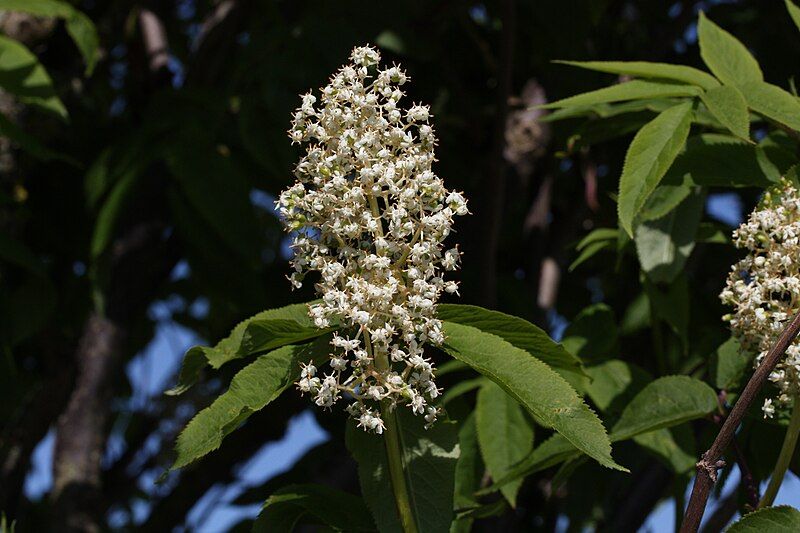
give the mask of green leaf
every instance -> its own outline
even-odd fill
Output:
[[[729,236],[730,232],[728,228],[719,223],[704,222],[699,225],[696,235],[696,242],[700,243],[717,244],[729,244],[730,242]]]
[[[263,311],[239,323],[226,338],[220,341],[213,347],[196,346],[189,349],[185,354],[178,379],[178,385],[165,393],[169,395],[179,395],[189,389],[199,378],[200,372],[208,365],[217,370],[227,362],[250,355],[279,347],[286,344],[300,342],[314,338],[331,331],[331,329],[316,329],[308,314],[308,302]],[[275,322],[275,328],[268,325]],[[249,329],[253,323],[255,328]]]
[[[652,380],[652,376],[639,366],[617,359],[612,359],[599,364],[586,368],[592,380],[587,389],[587,394],[601,412],[607,414],[619,414],[630,401]]]
[[[441,405],[446,406],[450,401],[474,390],[478,389],[486,383],[486,378],[482,377],[471,379],[459,381],[445,389],[441,399]],[[439,377],[441,373],[437,372],[435,376]]]
[[[693,192],[693,185],[689,176],[685,176],[684,181],[680,184],[662,184],[658,186],[650,196],[642,209],[641,214],[637,217],[642,221],[647,221],[659,219],[667,215],[685,200]]]
[[[250,265],[256,265],[260,262],[258,255],[262,242],[259,224],[249,198],[251,187],[246,176],[229,155],[222,155],[205,135],[183,132],[184,138],[169,147],[166,159],[171,172],[180,184],[185,196],[193,207],[215,231],[217,237],[227,244],[239,257]]]
[[[562,343],[569,352],[583,359],[590,360],[596,360],[601,359],[613,350],[617,342],[617,329],[616,320],[612,309],[607,304],[599,303],[584,308],[572,321],[564,332]]]
[[[479,503],[474,493],[479,489],[484,476],[485,468],[480,452],[474,410],[467,417],[462,424],[458,437],[460,452],[455,469],[454,508],[457,514],[460,510],[478,507]],[[455,519],[450,528],[451,533],[471,532],[472,521],[470,518]]]
[[[726,85],[740,85],[751,82],[763,80],[763,75],[758,63],[743,44],[732,35],[718,26],[710,20],[701,11],[698,26],[698,35],[701,57],[714,75]]]
[[[260,356],[236,374],[232,380],[229,389],[221,395],[208,407],[199,412],[188,424],[178,437],[176,445],[176,459],[170,470],[181,468],[219,448],[224,437],[239,427],[243,421],[253,413],[262,409],[275,399],[299,377],[301,363],[307,363],[313,359],[326,360],[328,353],[328,338],[322,338],[313,343],[304,345],[289,345]]]
[[[591,70],[622,75],[653,79],[670,80],[699,86],[705,89],[712,89],[719,86],[719,82],[709,74],[693,67],[664,63],[633,61],[588,61],[584,62],[574,61],[556,61],[554,62]]]
[[[749,106],[755,112],[797,131],[800,131],[800,101],[790,93],[779,87],[762,81],[755,81],[741,86],[741,90],[746,99]]]
[[[0,10],[16,11],[28,13],[36,16],[60,18],[64,19],[67,31],[82,55],[86,66],[85,74],[89,77],[92,73],[97,60],[97,51],[99,44],[99,38],[95,27],[90,18],[65,1],[53,0],[0,0]]]
[[[717,399],[713,389],[699,380],[685,376],[668,376],[653,381],[641,390],[626,407],[611,433],[610,438],[612,442],[626,440],[641,434],[676,425],[704,416],[717,408]],[[511,469],[507,476],[495,482],[492,486],[479,492],[479,494],[491,492],[498,489],[504,484],[550,467],[565,460],[573,459],[579,456],[579,451],[559,433],[545,441],[526,458]]]
[[[733,390],[737,387],[743,375],[752,362],[753,354],[743,350],[738,340],[733,337],[731,337],[717,348],[710,361],[710,373],[715,385],[719,389]]]
[[[446,321],[443,326],[446,340],[442,348],[452,356],[464,362],[499,385],[525,408],[539,424],[554,429],[581,450],[604,466],[621,470],[625,470],[611,459],[611,447],[603,425],[597,417],[586,405],[568,383],[548,366],[532,355],[497,336],[473,327]]]
[[[128,205],[128,201],[134,192],[139,178],[139,171],[133,170],[124,175],[114,186],[99,211],[94,227],[91,244],[91,257],[96,260],[108,247],[114,235],[114,231],[120,218]]]
[[[576,247],[576,250],[580,252],[578,256],[569,267],[570,272],[588,260],[600,251],[610,247],[617,242],[619,235],[619,230],[615,228],[599,228],[594,230],[581,240]]]
[[[634,80],[580,94],[540,106],[539,107],[545,109],[555,109],[568,107],[589,106],[622,101],[668,97],[689,97],[698,96],[702,93],[702,89],[689,85],[638,80]]]
[[[277,533],[282,532],[291,533],[297,524],[303,521],[321,524],[342,531],[375,531],[375,526],[370,517],[368,509],[360,497],[321,484],[295,484],[284,487],[272,494],[265,502],[257,519],[253,525],[252,531],[256,533]]]
[[[705,195],[696,190],[667,215],[659,219],[645,221],[636,227],[635,238],[637,253],[642,270],[655,282],[671,283],[683,269],[688,258],[695,246],[695,235],[703,212]]]
[[[643,433],[680,424],[707,415],[718,407],[717,396],[713,389],[702,381],[686,376],[667,376],[655,380],[642,389],[626,407],[611,432],[614,441],[624,440]]]
[[[579,380],[585,376],[580,360],[558,343],[552,340],[546,332],[524,319],[496,311],[486,309],[476,306],[457,304],[440,304],[437,308],[437,319],[453,323],[467,325],[497,336],[516,347],[528,352],[558,372],[569,381]]]
[[[728,85],[717,87],[709,90],[701,95],[701,99],[715,118],[735,135],[743,139],[749,139],[749,114],[746,101],[740,90],[733,86]]]
[[[760,509],[746,515],[727,529],[727,533],[794,533],[800,530],[800,511],[789,506],[779,506]]]
[[[455,423],[440,421],[426,431],[422,417],[414,416],[407,408],[398,408],[397,414],[401,431],[402,457],[411,506],[419,533],[431,533],[448,532],[453,516],[453,500],[456,464],[459,457],[458,434]],[[346,441],[347,447],[358,463],[358,472],[362,495],[380,531],[386,533],[402,533],[390,481],[383,437],[361,431],[351,419],[347,424]]]
[[[43,161],[48,161],[58,159],[76,166],[78,165],[77,161],[64,154],[53,150],[45,146],[37,139],[20,128],[1,113],[0,114],[0,136],[6,137],[18,145],[22,149],[34,157]]]
[[[685,274],[681,273],[670,285],[657,285],[644,275],[642,280],[652,311],[656,318],[664,320],[682,341],[685,348],[688,344],[688,332],[690,311],[688,282]]]
[[[620,224],[630,236],[633,236],[633,223],[636,216],[672,164],[685,142],[689,132],[691,120],[691,103],[683,103],[675,106],[663,112],[641,129],[636,135],[627,151],[619,188],[618,209]]]
[[[34,54],[23,45],[7,37],[0,35],[0,87],[19,98],[24,103],[31,104],[53,113],[63,119],[67,118],[68,114],[66,109],[56,93],[51,78]]]
[[[697,454],[694,443],[694,439],[691,428],[686,425],[682,425],[669,428],[664,428],[635,436],[633,440],[653,454],[678,474],[688,473],[694,468],[697,461]]]
[[[494,479],[501,479],[508,471],[510,467],[527,456],[533,449],[534,430],[520,405],[499,386],[489,380],[478,392],[475,412],[478,440],[483,459],[489,472]],[[516,507],[516,497],[522,483],[521,479],[501,487],[501,492],[512,507]]]
[[[690,183],[703,186],[742,187],[757,187],[762,188],[771,185],[770,180],[766,178],[758,161],[756,147],[735,137],[719,134],[701,134],[688,139],[685,150],[678,155],[664,178],[663,183],[672,185],[685,184],[688,177]]]
[[[785,4],[791,18],[799,30],[800,28],[800,8],[791,0],[785,0]]]

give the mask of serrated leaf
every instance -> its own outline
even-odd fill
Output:
[[[665,216],[655,220],[647,220],[636,227],[635,240],[638,258],[642,269],[652,281],[659,283],[671,283],[683,269],[685,264],[695,245],[695,236],[704,208],[704,195],[698,190],[691,194],[673,210]]]
[[[742,93],[745,97],[750,108],[757,113],[795,130],[800,130],[800,101],[790,93],[779,87],[762,81],[755,81],[740,86]]]
[[[528,352],[561,374],[569,381],[579,381],[586,376],[582,368],[580,359],[568,351],[560,344],[553,341],[545,331],[524,319],[497,311],[485,309],[477,306],[458,304],[439,304],[437,308],[437,318],[444,321],[471,326],[480,330],[497,336],[516,347]]]
[[[53,0],[0,0],[0,10],[16,11],[28,13],[36,16],[60,18],[64,20],[67,31],[82,55],[86,66],[86,76],[91,75],[97,60],[97,51],[99,44],[99,39],[96,28],[90,18],[65,1]]]
[[[706,186],[741,187],[768,187],[771,183],[764,175],[758,161],[758,157],[754,146],[733,136],[718,134],[701,134],[688,139],[685,150],[677,156],[672,166],[663,179],[663,183],[673,185],[686,183],[687,177],[692,184]]]
[[[689,97],[698,96],[703,92],[700,88],[690,85],[639,80],[635,80],[576,95],[540,106],[544,109],[555,109],[568,107],[589,106],[631,100],[671,97]]]
[[[307,363],[314,359],[321,361],[326,359],[328,354],[328,339],[324,338],[310,344],[284,346],[261,356],[238,372],[232,380],[229,389],[221,395],[208,407],[199,412],[187,425],[178,437],[176,444],[176,458],[170,470],[181,468],[219,448],[224,437],[239,427],[242,422],[253,413],[262,409],[296,381],[300,375],[301,363]]]
[[[626,407],[610,435],[611,442],[616,442],[629,439],[638,435],[683,423],[706,415],[717,408],[717,399],[713,389],[699,380],[685,376],[668,376],[656,380],[644,387]],[[504,484],[550,467],[563,461],[578,457],[580,453],[561,433],[552,436],[540,445],[525,459],[513,467],[507,476],[495,482],[492,486],[479,492],[479,494],[495,491]]]
[[[736,338],[731,337],[719,346],[712,356],[709,365],[709,371],[715,385],[719,389],[733,390],[737,387],[743,375],[752,362],[753,354],[745,352]]]
[[[595,71],[653,79],[670,80],[699,86],[705,89],[712,89],[719,86],[719,82],[708,73],[692,67],[665,63],[634,61],[555,61],[555,62]]]
[[[23,45],[7,37],[0,35],[0,87],[17,97],[22,102],[36,106],[52,113],[65,120],[69,114],[54,90],[52,79],[33,53]]]
[[[264,504],[252,528],[253,533],[291,533],[299,522],[309,522],[319,524],[343,531],[375,531],[375,526],[370,517],[368,509],[360,497],[320,484],[293,484],[280,489],[271,495]]]
[[[663,112],[645,126],[637,133],[628,149],[619,186],[618,209],[620,225],[629,235],[633,237],[633,223],[636,216],[650,195],[657,186],[672,164],[685,142],[689,132],[691,120],[691,103],[683,103],[675,106]]]
[[[698,27],[698,37],[701,57],[714,75],[725,84],[734,85],[740,85],[750,82],[763,80],[763,75],[757,61],[739,40],[707,18],[704,13],[700,12]]]
[[[478,391],[475,413],[478,441],[483,459],[489,472],[494,479],[500,479],[507,473],[510,467],[527,456],[533,449],[534,430],[527,418],[521,406],[498,385],[489,381]],[[512,507],[516,507],[516,497],[523,480],[517,480],[502,487],[501,492]]]
[[[332,329],[316,329],[308,314],[308,302],[263,311],[241,322],[234,328],[229,336],[217,343],[214,347],[196,346],[189,349],[184,356],[177,385],[165,393],[169,395],[179,395],[189,389],[199,378],[200,372],[208,365],[215,369],[219,369],[223,365],[232,360],[279,347],[286,344],[301,342],[328,333]],[[279,327],[272,328],[267,325],[273,321],[278,321]],[[252,324],[256,324],[253,330],[247,330]]]
[[[717,87],[707,91],[701,95],[701,99],[711,113],[718,121],[735,135],[743,139],[749,139],[749,114],[746,101],[740,90],[733,86],[727,85]]]
[[[457,429],[454,423],[440,420],[426,431],[422,417],[415,416],[405,408],[398,408],[396,412],[401,430],[402,459],[411,506],[419,533],[443,533],[449,530],[453,516],[453,500],[456,464],[460,454]],[[358,472],[362,495],[381,533],[402,533],[389,475],[383,436],[367,433],[356,427],[351,419],[347,424],[346,441],[347,447],[358,463]]]
[[[464,362],[499,385],[528,411],[539,424],[554,429],[581,450],[604,466],[615,469],[625,470],[611,459],[611,447],[603,426],[599,419],[586,405],[569,384],[547,365],[529,353],[494,335],[473,327],[446,321],[442,325],[446,340],[442,348],[452,356]]]
[[[643,388],[625,408],[611,432],[613,440],[624,440],[649,431],[675,425],[704,416],[718,408],[717,396],[713,389],[702,381],[686,376],[667,376],[655,380]]]
[[[800,511],[789,506],[776,506],[757,510],[746,515],[727,529],[727,533],[794,533],[800,530]]]

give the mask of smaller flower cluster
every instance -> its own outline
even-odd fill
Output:
[[[312,94],[305,95],[295,114],[289,135],[294,142],[306,144],[306,152],[295,169],[296,183],[283,192],[276,204],[288,230],[295,232],[292,285],[299,288],[309,272],[319,273],[320,279],[314,286],[322,301],[310,306],[310,315],[317,327],[325,328],[336,322],[343,333],[333,335],[329,371],[321,377],[313,364],[304,367],[297,385],[301,392],[312,395],[316,404],[329,409],[342,398],[356,400],[346,408],[363,429],[381,434],[385,428],[378,405],[405,405],[432,425],[439,411],[431,403],[441,394],[434,381],[434,367],[424,354],[423,345],[443,343],[442,323],[436,318],[436,304],[442,292],[458,293],[458,283],[444,280],[443,272],[457,269],[461,255],[457,248],[445,249],[443,242],[450,235],[454,217],[469,213],[463,195],[447,189],[432,169],[436,142],[427,106],[413,105],[404,110],[400,104],[407,75],[397,66],[379,70],[380,55],[374,48],[360,47],[351,52],[350,63],[341,68],[321,91],[320,101]]]
[[[732,267],[726,287],[720,295],[722,302],[734,307],[734,313],[723,318],[730,323],[733,334],[740,342],[742,349],[757,352],[756,365],[761,362],[788,322],[800,307],[800,195],[796,187],[788,181],[783,181],[779,186],[765,194],[761,204],[733,234],[735,246],[748,250],[748,255]],[[763,410],[765,417],[773,417],[776,407],[786,407],[800,391],[800,339],[796,339],[788,348],[785,356],[768,378],[778,387],[778,396],[764,400]]]

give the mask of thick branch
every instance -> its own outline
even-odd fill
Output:
[[[752,376],[724,423],[720,431],[712,445],[697,464],[697,474],[692,493],[680,531],[684,533],[695,533],[698,529],[703,516],[709,495],[717,477],[717,469],[724,465],[720,459],[730,443],[746,411],[753,401],[769,375],[783,356],[786,350],[800,331],[800,313],[798,313],[786,327]]]

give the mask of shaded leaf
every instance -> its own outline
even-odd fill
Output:
[[[789,14],[793,21],[796,26],[800,29],[800,8],[791,0],[785,0],[785,4]]]
[[[261,533],[284,532],[291,533],[300,521],[317,523],[344,531],[375,531],[375,527],[370,518],[369,511],[360,497],[321,484],[298,484],[285,487],[277,491],[266,500],[257,519],[253,525],[253,531]]]
[[[655,282],[671,283],[682,270],[695,245],[695,236],[704,208],[705,195],[697,189],[667,215],[655,220],[647,220],[636,227],[635,239],[637,254],[642,270]]]
[[[634,138],[628,149],[619,186],[618,209],[620,225],[629,235],[633,236],[633,223],[636,216],[668,170],[684,144],[689,133],[691,118],[691,103],[684,103],[673,107],[663,112],[641,129]]]
[[[0,87],[19,98],[24,103],[31,104],[53,113],[63,119],[67,118],[68,114],[66,109],[56,93],[51,78],[34,54],[23,45],[7,37],[0,35]]]
[[[685,183],[687,178],[695,185],[733,187],[768,187],[771,183],[764,174],[758,161],[756,147],[732,136],[717,134],[701,134],[688,139],[685,150],[678,155],[664,178],[663,183],[673,185]]]
[[[562,343],[568,351],[583,359],[590,360],[597,360],[608,354],[617,344],[617,326],[613,311],[607,304],[599,303],[584,308],[572,321],[564,332]]]
[[[599,364],[586,368],[592,380],[587,389],[587,394],[601,412],[608,414],[619,414],[632,399],[637,394],[652,380],[652,376],[646,371],[637,365],[617,359],[612,359]]]
[[[479,505],[474,493],[479,489],[484,475],[485,467],[481,457],[479,446],[474,411],[464,421],[459,432],[459,444],[460,452],[455,471],[454,506],[456,513],[463,509],[473,508]],[[450,529],[451,533],[470,532],[473,521],[469,518],[458,518],[453,521]]]
[[[686,376],[667,376],[655,380],[642,389],[626,407],[611,432],[613,440],[623,440],[652,430],[675,425],[704,416],[718,408],[717,396],[713,389],[702,381]]]
[[[739,342],[736,338],[731,337],[719,346],[712,356],[709,365],[709,371],[716,387],[719,389],[731,390],[737,387],[743,375],[752,362],[753,354],[743,351]]]
[[[658,286],[644,276],[643,282],[652,311],[658,319],[664,320],[681,340],[686,348],[688,344],[688,332],[690,311],[689,304],[689,291],[688,284],[685,274],[681,273],[671,284]]]
[[[694,468],[698,457],[694,443],[694,439],[691,428],[687,425],[681,425],[668,428],[664,428],[638,435],[633,438],[635,442],[649,451],[678,474],[688,473]]]
[[[440,421],[426,431],[422,417],[412,415],[407,408],[398,408],[396,412],[401,430],[402,457],[411,506],[420,533],[448,532],[453,518],[453,500],[456,464],[459,457],[458,434],[455,423]],[[381,533],[402,533],[390,480],[383,437],[367,433],[356,427],[351,419],[347,427],[346,439],[347,447],[358,463],[359,479],[363,497]]]
[[[478,391],[475,413],[478,440],[483,459],[489,472],[494,479],[500,479],[507,473],[510,467],[527,456],[533,449],[534,430],[527,418],[521,406],[494,382],[489,381]],[[501,492],[512,507],[516,507],[516,497],[522,483],[521,479],[502,486]]]
[[[0,0],[0,9],[4,10],[25,12],[36,16],[60,18],[64,20],[67,31],[82,55],[86,66],[86,75],[92,75],[97,59],[97,53],[99,42],[97,31],[91,19],[68,3],[60,0]]]

